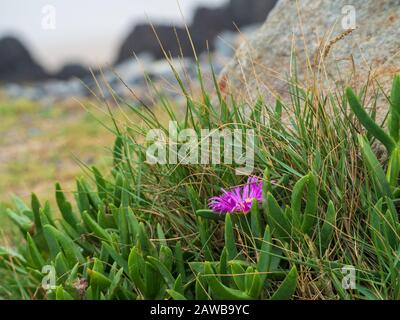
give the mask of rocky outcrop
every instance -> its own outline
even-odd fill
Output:
[[[36,62],[34,60],[25,46],[18,40],[12,37],[6,37],[1,39],[0,40],[0,82],[26,82],[42,80],[49,76],[40,65]]]
[[[90,71],[85,67],[79,64],[68,64],[64,66],[54,75],[54,79],[55,78],[59,80],[69,80],[75,78],[82,79],[90,75]]]
[[[175,27],[167,25],[155,25],[156,34],[155,34],[150,24],[139,24],[134,28],[133,32],[129,34],[120,49],[119,52],[116,64],[120,63],[130,58],[134,57],[134,53],[138,55],[145,53],[151,54],[153,58],[160,59],[164,57],[163,51],[160,45],[161,42],[165,47],[166,52],[174,56],[180,55],[180,46],[182,50],[185,57],[190,53],[189,49],[189,45],[185,29],[183,28]]]
[[[196,48],[196,53],[204,52],[207,48],[207,41],[211,51],[213,48],[213,41],[216,36],[217,35],[224,30],[231,30],[234,26],[230,15],[227,11],[225,7],[215,8],[215,9],[204,7],[199,7],[196,11],[194,16],[193,21],[190,27],[190,33],[193,40]]]
[[[225,9],[227,18],[226,20],[230,19],[229,23],[232,30],[235,30],[232,23],[233,21],[237,26],[241,27],[252,24],[264,22],[268,14],[274,7],[277,1],[265,0],[231,0]]]
[[[201,7],[196,10],[192,23],[189,28],[197,53],[204,52],[208,48],[212,50],[215,37],[224,30],[234,30],[252,24],[263,22],[272,8],[273,8],[277,0],[231,0],[228,4],[213,9],[204,7]],[[123,43],[119,51],[116,64],[133,57],[134,54],[148,53],[157,59],[163,58],[164,55],[160,46],[160,42],[164,47],[166,52],[173,57],[182,55],[185,57],[193,56],[193,50],[184,27],[177,27],[166,25],[153,25],[159,39],[157,39],[151,26],[147,24],[142,24],[135,27]]]
[[[0,83],[29,83],[39,81],[55,79],[60,80],[69,80],[75,78],[81,79],[90,75],[89,70],[83,66],[78,64],[68,64],[64,66],[56,73],[48,73],[34,60],[28,50],[19,40],[12,37],[5,37],[0,40]]]
[[[271,12],[263,26],[251,36],[250,40],[238,50],[236,57],[224,71],[222,79],[228,82],[229,91],[242,99],[253,100],[260,93],[272,102],[276,96],[288,97],[288,88],[287,79],[295,70],[290,70],[292,53],[296,56],[297,76],[303,86],[311,85],[315,81],[330,88],[347,85],[351,85],[360,88],[369,80],[378,89],[377,81],[386,91],[389,89],[392,75],[400,71],[400,8],[398,0],[339,0],[335,1],[317,0],[280,0]],[[378,119],[380,120],[386,115],[387,101],[382,101],[378,106]]]

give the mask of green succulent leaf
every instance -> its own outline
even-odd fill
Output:
[[[201,209],[196,211],[196,215],[201,217],[205,219],[214,220],[219,221],[224,220],[224,216],[223,215],[214,213],[212,210],[206,209]]]
[[[366,129],[367,131],[384,144],[390,154],[394,149],[396,144],[394,140],[390,136],[385,133],[383,129],[378,126],[370,117],[362,106],[357,96],[356,96],[351,88],[347,88],[346,91],[347,98],[349,102],[350,107],[361,123]]]
[[[224,234],[225,244],[227,255],[228,260],[232,260],[236,258],[238,254],[237,252],[235,239],[231,214],[226,214],[225,221],[225,230]]]
[[[251,300],[251,297],[245,293],[241,291],[236,289],[232,289],[222,284],[217,278],[214,274],[211,264],[209,262],[205,262],[205,277],[209,286],[211,289],[215,298],[225,300]]]
[[[108,232],[103,228],[85,211],[82,214],[82,218],[84,222],[87,226],[91,232],[92,232],[101,240],[107,241],[108,243],[112,243],[112,239]]]
[[[364,159],[365,159],[370,170],[369,172],[371,176],[375,179],[377,187],[379,191],[382,196],[386,196],[390,198],[392,197],[390,186],[386,178],[385,174],[381,165],[376,157],[373,152],[370,145],[366,139],[362,136],[358,134],[358,139]]]
[[[400,75],[396,75],[393,80],[391,93],[390,100],[390,109],[389,128],[391,137],[397,142],[399,141],[400,127]]]
[[[171,289],[167,289],[166,291],[170,296],[173,300],[187,300],[184,295],[183,295],[180,293],[176,291]]]
[[[267,212],[266,211],[267,221],[268,221],[273,233],[275,233],[277,237],[286,242],[290,237],[291,230],[291,226],[289,222],[284,214],[284,212],[272,194],[269,191],[267,194],[266,204]]]
[[[270,300],[288,300],[292,297],[295,292],[297,285],[297,279],[298,275],[296,266],[293,266],[279,287],[272,296]]]

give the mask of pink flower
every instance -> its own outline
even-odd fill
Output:
[[[253,199],[256,199],[260,204],[262,200],[262,181],[257,177],[249,177],[247,183],[243,186],[238,186],[233,188],[229,191],[222,189],[223,193],[222,195],[217,197],[213,197],[209,199],[209,205],[210,209],[219,214],[230,213],[235,212],[247,214],[251,209]]]

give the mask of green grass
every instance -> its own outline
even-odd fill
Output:
[[[99,121],[116,137],[112,152],[112,163],[107,171],[84,166],[84,178],[78,179],[73,195],[59,187],[57,194],[57,209],[33,196],[31,209],[14,199],[13,209],[7,213],[26,237],[27,243],[14,245],[15,253],[5,249],[0,250],[0,270],[11,279],[0,287],[0,295],[5,298],[60,299],[400,299],[399,263],[400,229],[397,204],[400,196],[398,176],[400,171],[399,148],[400,81],[396,78],[390,96],[389,131],[378,127],[361,103],[363,97],[346,88],[330,91],[317,87],[303,88],[293,79],[289,79],[291,102],[269,105],[261,97],[251,107],[223,94],[215,81],[214,92],[202,89],[199,95],[189,94],[178,77],[178,82],[187,100],[185,111],[154,89],[162,111],[132,106],[116,97],[120,105],[112,122]],[[147,146],[144,139],[150,129],[168,130],[168,120],[177,121],[180,129],[191,128],[195,130],[227,128],[231,129],[254,130],[256,139],[255,174],[263,179],[263,202],[259,205],[253,204],[250,214],[229,214],[219,217],[207,210],[208,198],[220,194],[220,189],[242,184],[247,178],[235,174],[236,165],[220,164],[201,165],[187,164],[150,165],[144,161]],[[57,276],[57,288],[50,293],[39,286],[43,276],[41,269],[45,264],[54,266]],[[342,268],[350,265],[356,269],[356,289],[348,290],[342,286]],[[386,142],[388,161],[377,158],[372,147],[377,140]],[[79,128],[66,127],[73,140],[79,139]],[[129,110],[127,121],[118,122],[120,110]],[[80,291],[75,284],[83,279],[89,283],[87,287]],[[86,128],[88,134],[97,130]]]

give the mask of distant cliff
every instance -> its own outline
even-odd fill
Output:
[[[240,28],[252,24],[264,22],[268,14],[276,4],[277,0],[231,0],[228,4],[214,9],[203,7],[199,7],[196,11],[192,22],[189,28],[197,53],[204,52],[207,48],[207,41],[211,51],[213,48],[213,41],[218,34],[226,30],[236,30],[236,27]],[[165,57],[159,43],[160,41],[167,53],[174,57],[182,55],[186,57],[193,55],[191,45],[184,27],[176,27],[168,25],[154,25],[159,41],[158,40],[150,24],[138,24],[127,37],[120,49],[115,64],[117,64],[129,58],[133,58],[133,53],[137,54],[146,53],[151,54],[154,58],[159,59]]]

